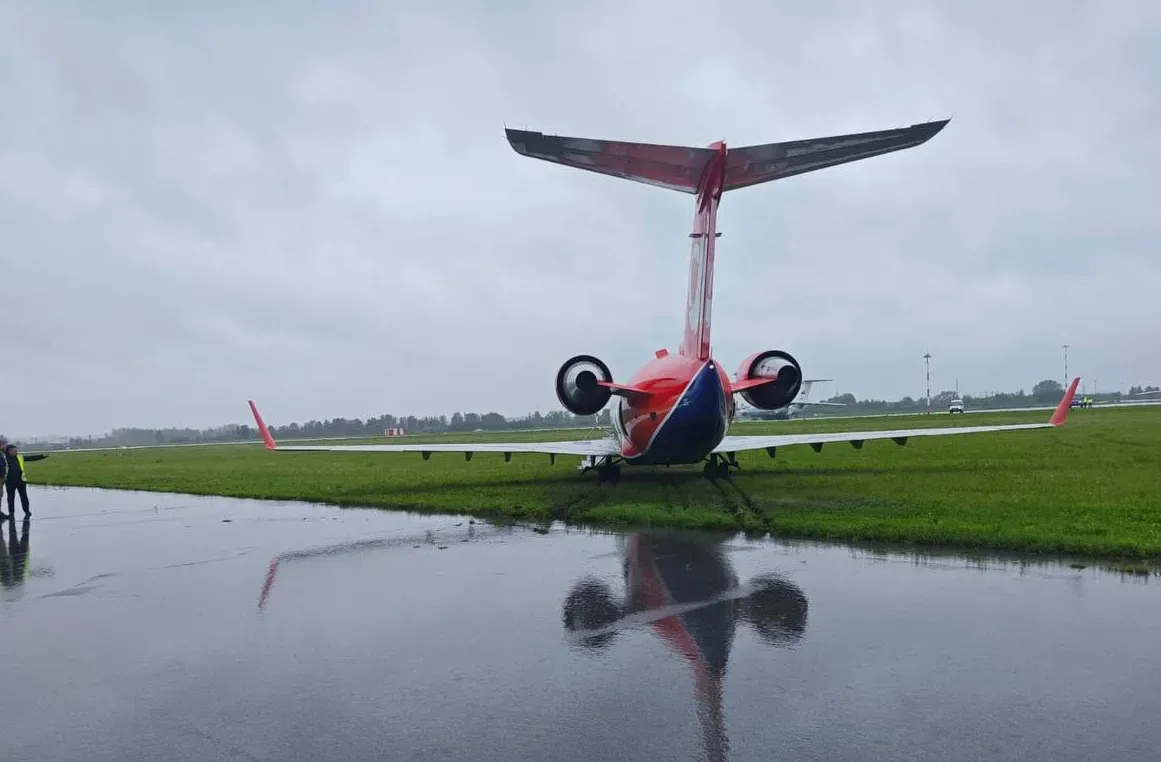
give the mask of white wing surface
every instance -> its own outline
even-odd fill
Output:
[[[475,453],[504,453],[507,460],[512,453],[532,453],[547,454],[554,457],[558,455],[575,455],[599,457],[609,455],[618,455],[620,451],[617,442],[611,438],[587,440],[527,442],[425,443],[348,445],[277,445],[252,400],[248,402],[266,447],[271,450],[301,452],[312,451],[337,452],[421,452],[425,459],[433,452],[451,452],[464,453],[468,459]]]
[[[1080,378],[1076,377],[1073,381],[1048,422],[1044,423],[924,428],[800,434],[728,436],[714,449],[714,453],[731,453],[765,449],[773,456],[773,449],[784,446],[808,444],[819,452],[824,444],[848,442],[859,449],[866,440],[891,439],[902,446],[909,438],[923,436],[947,436],[978,433],[999,432],[1048,428],[1063,426],[1067,418]]]

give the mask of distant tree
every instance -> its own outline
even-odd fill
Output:
[[[1033,387],[1032,394],[1037,403],[1044,404],[1051,404],[1060,400],[1063,395],[1064,390],[1062,385],[1057,381],[1045,379],[1039,382]]]
[[[957,396],[955,390],[945,390],[940,392],[932,397],[932,406],[941,408],[947,407],[953,399]]]

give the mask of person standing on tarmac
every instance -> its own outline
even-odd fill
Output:
[[[8,444],[6,448],[5,465],[6,470],[5,481],[10,517],[15,518],[15,495],[19,492],[24,513],[26,517],[31,515],[27,490],[26,474],[24,465],[26,458],[18,449],[15,444]],[[45,458],[48,454],[42,453],[28,456],[27,460],[40,460]]]

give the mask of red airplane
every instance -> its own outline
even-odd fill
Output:
[[[903,128],[751,146],[730,150],[720,141],[703,148],[549,136],[536,132],[505,130],[511,147],[521,155],[695,195],[695,211],[684,336],[676,354],[663,349],[625,383],[615,382],[607,364],[590,354],[577,355],[564,362],[555,378],[556,395],[565,409],[577,416],[596,415],[616,396],[611,435],[605,439],[551,442],[277,446],[252,401],[250,408],[268,449],[349,452],[421,452],[425,459],[433,452],[463,452],[468,459],[477,452],[534,453],[584,456],[581,471],[597,470],[598,481],[618,482],[621,465],[689,465],[703,463],[707,478],[727,477],[738,452],[764,449],[772,458],[778,446],[809,443],[818,453],[826,442],[848,442],[860,449],[865,440],[890,438],[902,446],[909,437],[1007,431],[1064,425],[1079,379],[1075,378],[1048,423],[807,434],[727,436],[735,411],[734,395],[739,395],[754,408],[768,411],[784,407],[797,397],[802,384],[802,367],[787,351],[776,349],[756,352],[741,362],[732,380],[712,356],[710,335],[717,208],[724,192],[920,145],[942,130],[950,119]]]

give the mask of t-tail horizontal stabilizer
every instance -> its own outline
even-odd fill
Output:
[[[696,193],[705,167],[720,152],[714,148],[629,142],[548,135],[539,132],[505,129],[511,148],[523,156],[692,194]],[[918,146],[929,140],[946,126],[950,119],[901,128],[763,144],[728,149],[722,191],[729,191]]]

